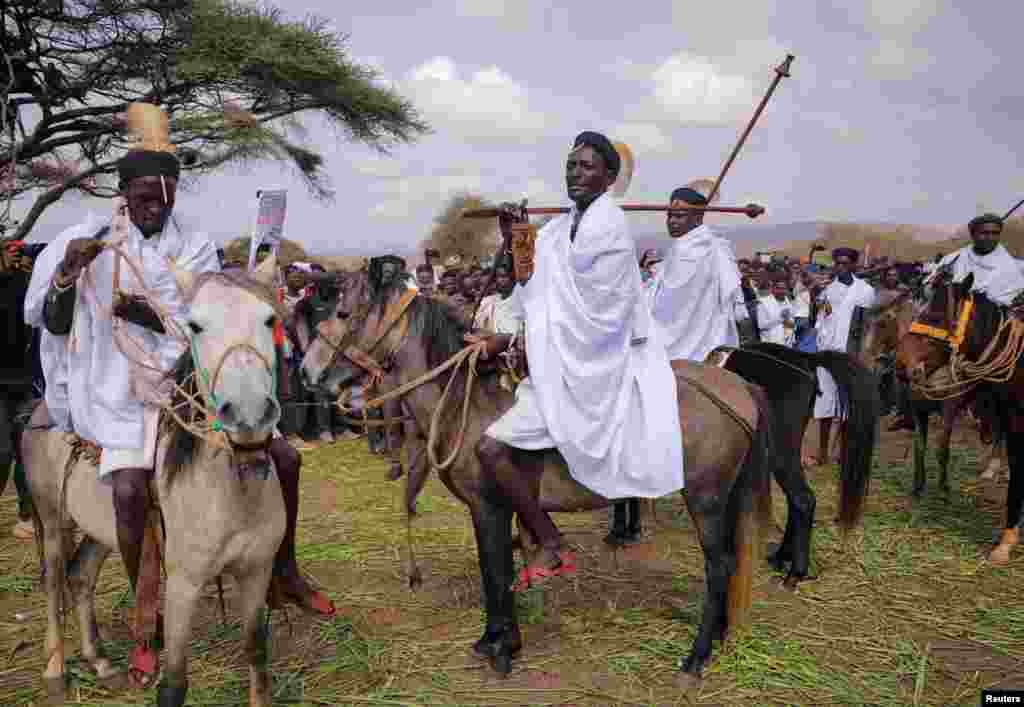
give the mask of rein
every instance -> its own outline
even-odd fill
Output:
[[[951,382],[947,384],[912,384],[913,389],[926,398],[939,401],[959,397],[981,382],[1006,383],[1016,374],[1017,363],[1024,353],[1024,322],[1014,317],[1001,316],[1001,320],[996,332],[976,362],[969,360],[960,350],[975,309],[975,296],[971,293],[961,304],[956,326],[953,330],[915,322],[911,326],[910,333],[920,335],[940,342],[950,347],[951,352],[949,364],[951,375]]]

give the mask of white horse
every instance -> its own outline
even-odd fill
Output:
[[[285,532],[285,508],[276,474],[263,477],[240,472],[232,457],[246,448],[269,443],[280,415],[275,388],[273,327],[280,315],[271,286],[275,258],[269,258],[250,278],[240,274],[174,272],[188,309],[192,343],[173,373],[178,382],[195,390],[195,378],[205,376],[211,388],[207,408],[220,422],[233,451],[204,442],[165,417],[158,440],[154,483],[166,530],[164,552],[167,577],[164,619],[167,659],[158,693],[160,707],[183,706],[187,689],[187,650],[198,600],[204,585],[226,571],[238,582],[244,624],[243,637],[250,674],[249,704],[253,707],[271,704],[265,607],[274,558]],[[65,655],[60,611],[65,539],[60,529],[63,478],[72,450],[63,433],[49,428],[45,404],[39,404],[21,442],[33,500],[43,528],[48,605],[47,662],[44,678],[52,698],[63,700]],[[81,628],[82,654],[102,680],[120,673],[102,653],[94,612],[94,591],[99,570],[117,542],[112,490],[88,461],[79,460],[67,478],[65,519],[73,520],[85,535],[69,563],[67,577]]]

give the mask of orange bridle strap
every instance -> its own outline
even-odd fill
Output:
[[[974,298],[972,294],[961,303],[960,312],[955,329],[952,333],[947,329],[933,326],[918,322],[914,322],[909,329],[910,333],[921,335],[944,342],[950,345],[954,351],[962,345],[974,308]]]

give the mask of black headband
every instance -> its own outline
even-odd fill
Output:
[[[621,160],[618,153],[609,139],[605,136],[599,133],[592,131],[586,131],[579,134],[576,138],[573,144],[574,149],[583,146],[588,146],[592,148],[601,155],[609,172],[618,175],[621,165]]]
[[[681,187],[674,190],[670,197],[670,203],[678,200],[695,205],[704,206],[708,204],[707,198],[699,192],[689,187]]]
[[[118,163],[119,182],[124,185],[137,178],[152,176],[160,176],[178,178],[180,174],[180,164],[178,159],[173,153],[142,150],[133,150],[123,156]]]

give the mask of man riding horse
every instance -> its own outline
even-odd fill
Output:
[[[708,354],[718,346],[739,346],[738,319],[747,319],[749,315],[744,302],[740,275],[732,245],[704,223],[704,212],[680,209],[667,212],[666,223],[668,234],[673,240],[647,290],[653,320],[667,349],[670,360],[686,360],[703,363]],[[605,541],[612,545],[624,545],[638,542],[642,532],[637,499],[614,504],[611,531]],[[669,197],[670,206],[707,206],[714,183],[702,178],[674,190]]]
[[[149,501],[148,484],[153,474],[160,409],[149,400],[140,380],[146,371],[124,353],[115,339],[115,324],[109,313],[126,323],[123,328],[156,371],[170,371],[181,353],[180,344],[165,331],[164,322],[152,303],[166,311],[174,321],[181,322],[187,312],[170,267],[196,274],[221,270],[215,247],[205,234],[188,227],[172,215],[181,165],[169,145],[150,139],[130,150],[118,164],[119,186],[125,204],[106,225],[87,222],[62,232],[45,252],[34,270],[25,304],[25,321],[42,329],[41,356],[46,382],[45,402],[52,423],[101,448],[98,475],[112,484],[119,547],[133,592],[137,592]],[[294,551],[300,457],[282,438],[274,438],[268,451],[276,466],[287,511],[287,531],[275,562],[275,577],[282,595],[308,609],[331,615],[332,603],[309,586],[298,570]],[[103,239],[111,234],[121,240],[120,247],[135,259],[144,278],[145,296],[115,291],[116,255]],[[136,668],[155,657],[144,655],[151,650],[141,642],[132,656]],[[128,112],[144,109],[139,103],[131,105]]]
[[[517,388],[515,405],[487,429],[476,450],[484,475],[496,495],[509,504],[540,546],[522,574],[525,583],[574,570],[572,557],[561,551],[561,537],[550,516],[541,509],[535,489],[542,473],[531,452],[556,448],[566,460],[572,478],[605,498],[660,497],[683,487],[683,461],[675,378],[663,343],[651,324],[651,318],[624,213],[607,192],[620,170],[620,157],[606,136],[586,131],[577,137],[566,161],[567,192],[574,205],[570,213],[549,222],[538,234],[532,276],[512,293],[512,303],[525,322],[525,344],[530,372]],[[490,358],[507,349],[513,336],[496,334],[486,339],[485,357]],[[503,230],[516,218],[516,208],[508,204],[502,207]]]

